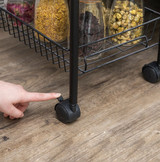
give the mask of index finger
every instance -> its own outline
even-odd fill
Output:
[[[53,99],[55,99],[61,96],[61,94],[59,93],[41,93],[31,92],[27,92],[23,98],[22,97],[23,102],[30,102],[41,101],[45,101]]]

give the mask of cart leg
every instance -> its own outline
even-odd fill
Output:
[[[159,35],[159,41],[158,50],[158,54],[157,61],[152,62],[143,66],[142,71],[143,76],[145,80],[151,83],[155,83],[159,81],[160,81],[160,32]]]
[[[78,42],[79,42],[78,35],[79,21],[78,23],[79,17],[79,0],[71,0],[71,5],[70,22],[70,95],[69,99],[65,100],[62,99],[64,98],[59,98],[60,103],[58,103],[55,107],[58,119],[64,123],[70,123],[74,121],[79,117],[80,117],[80,111],[79,107],[77,103],[78,87],[78,45],[79,47]]]

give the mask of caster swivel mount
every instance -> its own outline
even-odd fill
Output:
[[[61,122],[66,123],[70,123],[74,121],[78,118],[80,117],[80,109],[78,105],[79,104],[73,105],[72,106],[69,102],[69,99],[63,100],[63,97],[62,96],[58,98],[59,103],[55,105],[55,109],[57,117]]]
[[[151,83],[155,83],[159,81],[160,79],[160,65],[156,62],[158,61],[153,61],[155,62],[152,62],[143,66],[142,71],[143,76],[145,80]]]

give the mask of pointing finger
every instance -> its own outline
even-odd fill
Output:
[[[27,92],[23,98],[23,100],[22,98],[23,102],[28,102],[41,101],[45,101],[53,99],[55,99],[61,96],[61,94],[59,93],[39,93],[31,92]]]

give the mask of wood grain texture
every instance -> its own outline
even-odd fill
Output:
[[[155,60],[157,56],[157,48],[153,48],[140,54],[133,56],[109,65],[95,71],[79,77],[79,104],[82,112],[81,116],[76,122],[67,125],[63,124],[56,119],[56,115],[54,110],[54,106],[57,102],[57,100],[31,103],[25,114],[24,118],[19,120],[12,120],[6,119],[0,112],[0,161],[5,162],[15,162],[19,161],[32,162],[94,162],[145,162],[149,161],[160,162],[160,95],[159,91],[160,87],[160,83],[152,84],[145,82],[141,75],[141,67],[145,64]],[[30,91],[47,92],[53,91],[62,93],[65,99],[68,97],[69,73],[65,73],[55,65],[45,59],[21,43],[16,39],[4,32],[0,28],[0,80],[2,80],[22,85],[25,89]]]

